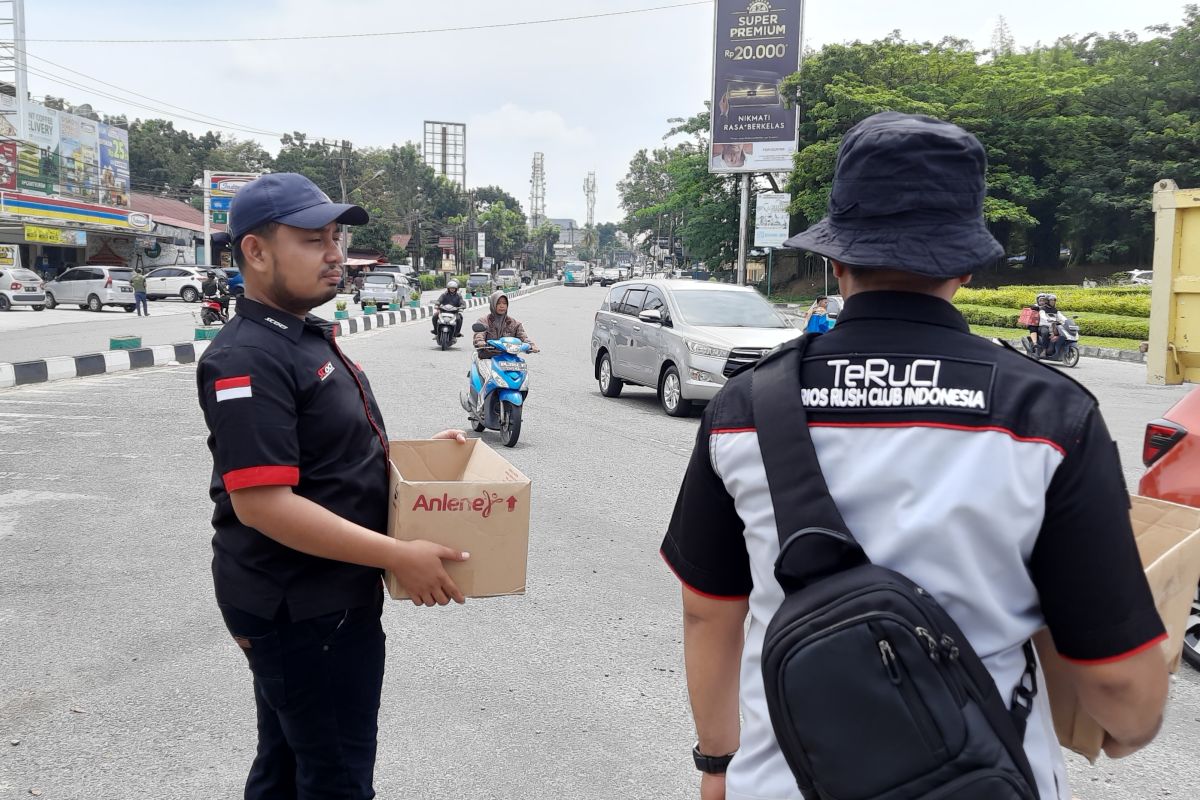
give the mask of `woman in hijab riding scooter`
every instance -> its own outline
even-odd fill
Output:
[[[490,313],[478,320],[478,324],[484,325],[487,330],[475,333],[473,343],[478,353],[488,349],[487,341],[509,337],[513,337],[531,345],[530,352],[537,353],[539,349],[526,333],[522,324],[508,314],[509,298],[503,291],[495,291],[490,297]]]

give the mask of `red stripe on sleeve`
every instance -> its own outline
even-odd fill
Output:
[[[247,387],[251,386],[251,379],[249,375],[220,379],[215,382],[215,389],[217,391],[226,389]]]
[[[232,492],[240,489],[264,486],[296,486],[299,482],[299,468],[292,466],[257,466],[232,471],[224,474],[223,481],[227,492]]]
[[[1127,659],[1143,652],[1166,641],[1168,637],[1168,633],[1163,633],[1157,637],[1143,644],[1124,653],[1108,657],[1097,659],[1078,659],[1062,656],[1067,661],[1078,665],[1093,666],[1114,663]]]
[[[739,601],[748,599],[749,595],[718,595],[702,591],[689,584],[679,573],[667,558],[666,554],[660,550],[660,556],[671,571],[684,587],[695,594],[711,599],[723,601]]]

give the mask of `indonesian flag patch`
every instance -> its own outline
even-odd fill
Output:
[[[215,385],[216,402],[223,402],[229,400],[252,397],[251,377],[247,375],[216,380]]]

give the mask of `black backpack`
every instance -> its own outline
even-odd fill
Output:
[[[767,629],[762,657],[765,691],[775,736],[806,800],[1037,800],[1037,785],[1023,747],[1024,729],[1037,691],[1033,645],[1025,644],[1026,672],[1013,693],[1012,712],[1005,705],[989,672],[950,616],[928,592],[899,573],[871,563],[847,527],[825,483],[809,432],[799,377],[809,334],[769,354],[752,369],[753,412],[782,547],[774,569],[786,597]]]

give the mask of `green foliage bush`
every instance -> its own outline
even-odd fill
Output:
[[[1001,307],[1019,312],[1020,308],[1035,304],[1037,293],[1052,292],[1058,296],[1058,308],[1071,317],[1080,312],[1089,312],[1118,315],[1134,318],[1148,318],[1150,314],[1150,287],[1100,287],[1087,289],[1076,286],[1011,286],[997,289],[981,289],[963,288],[955,295],[955,303],[961,305]]]
[[[438,276],[427,274],[421,274],[419,277],[420,288],[424,291],[429,291],[438,288],[439,284],[439,280]]]
[[[1148,339],[1149,329],[1149,318],[1140,318],[1111,314],[1097,314],[1093,313],[1069,314],[1079,324],[1081,334],[1089,336],[1124,338],[1143,340]],[[1001,307],[958,303],[957,307],[969,324],[1018,329],[1019,311]]]

